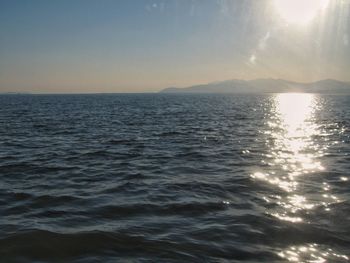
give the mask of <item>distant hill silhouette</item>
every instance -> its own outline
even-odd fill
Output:
[[[228,80],[224,81],[192,86],[183,88],[170,87],[159,92],[164,93],[273,93],[296,92],[319,93],[329,94],[350,93],[350,83],[331,79],[327,79],[309,83],[301,83],[279,79],[266,79],[244,80]]]

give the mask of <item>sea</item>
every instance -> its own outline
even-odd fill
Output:
[[[297,93],[269,94],[160,94],[151,94],[21,95],[21,94],[0,95],[0,262],[238,262],[350,262],[350,96]]]

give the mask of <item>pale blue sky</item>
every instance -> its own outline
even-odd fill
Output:
[[[123,1],[111,0],[0,0],[0,91],[65,92],[138,92],[155,91],[170,86],[184,86],[228,79],[281,78],[299,81],[309,81],[328,78],[350,81],[350,48],[349,40],[350,32],[350,0],[330,0],[326,9],[319,13],[307,24],[296,24],[287,20],[276,8],[273,0],[260,1],[200,0],[127,0]]]

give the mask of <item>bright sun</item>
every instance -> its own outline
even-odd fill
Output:
[[[319,12],[323,10],[327,7],[329,0],[274,0],[274,5],[277,12],[286,22],[291,23],[301,24],[302,25],[307,23],[313,19],[317,14]]]

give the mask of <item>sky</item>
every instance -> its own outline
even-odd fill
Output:
[[[182,87],[211,82],[232,79],[280,78],[294,81],[307,82],[330,78],[350,82],[350,0],[260,0],[124,0],[0,0],[0,92],[78,93],[103,92],[155,92],[168,87]]]

